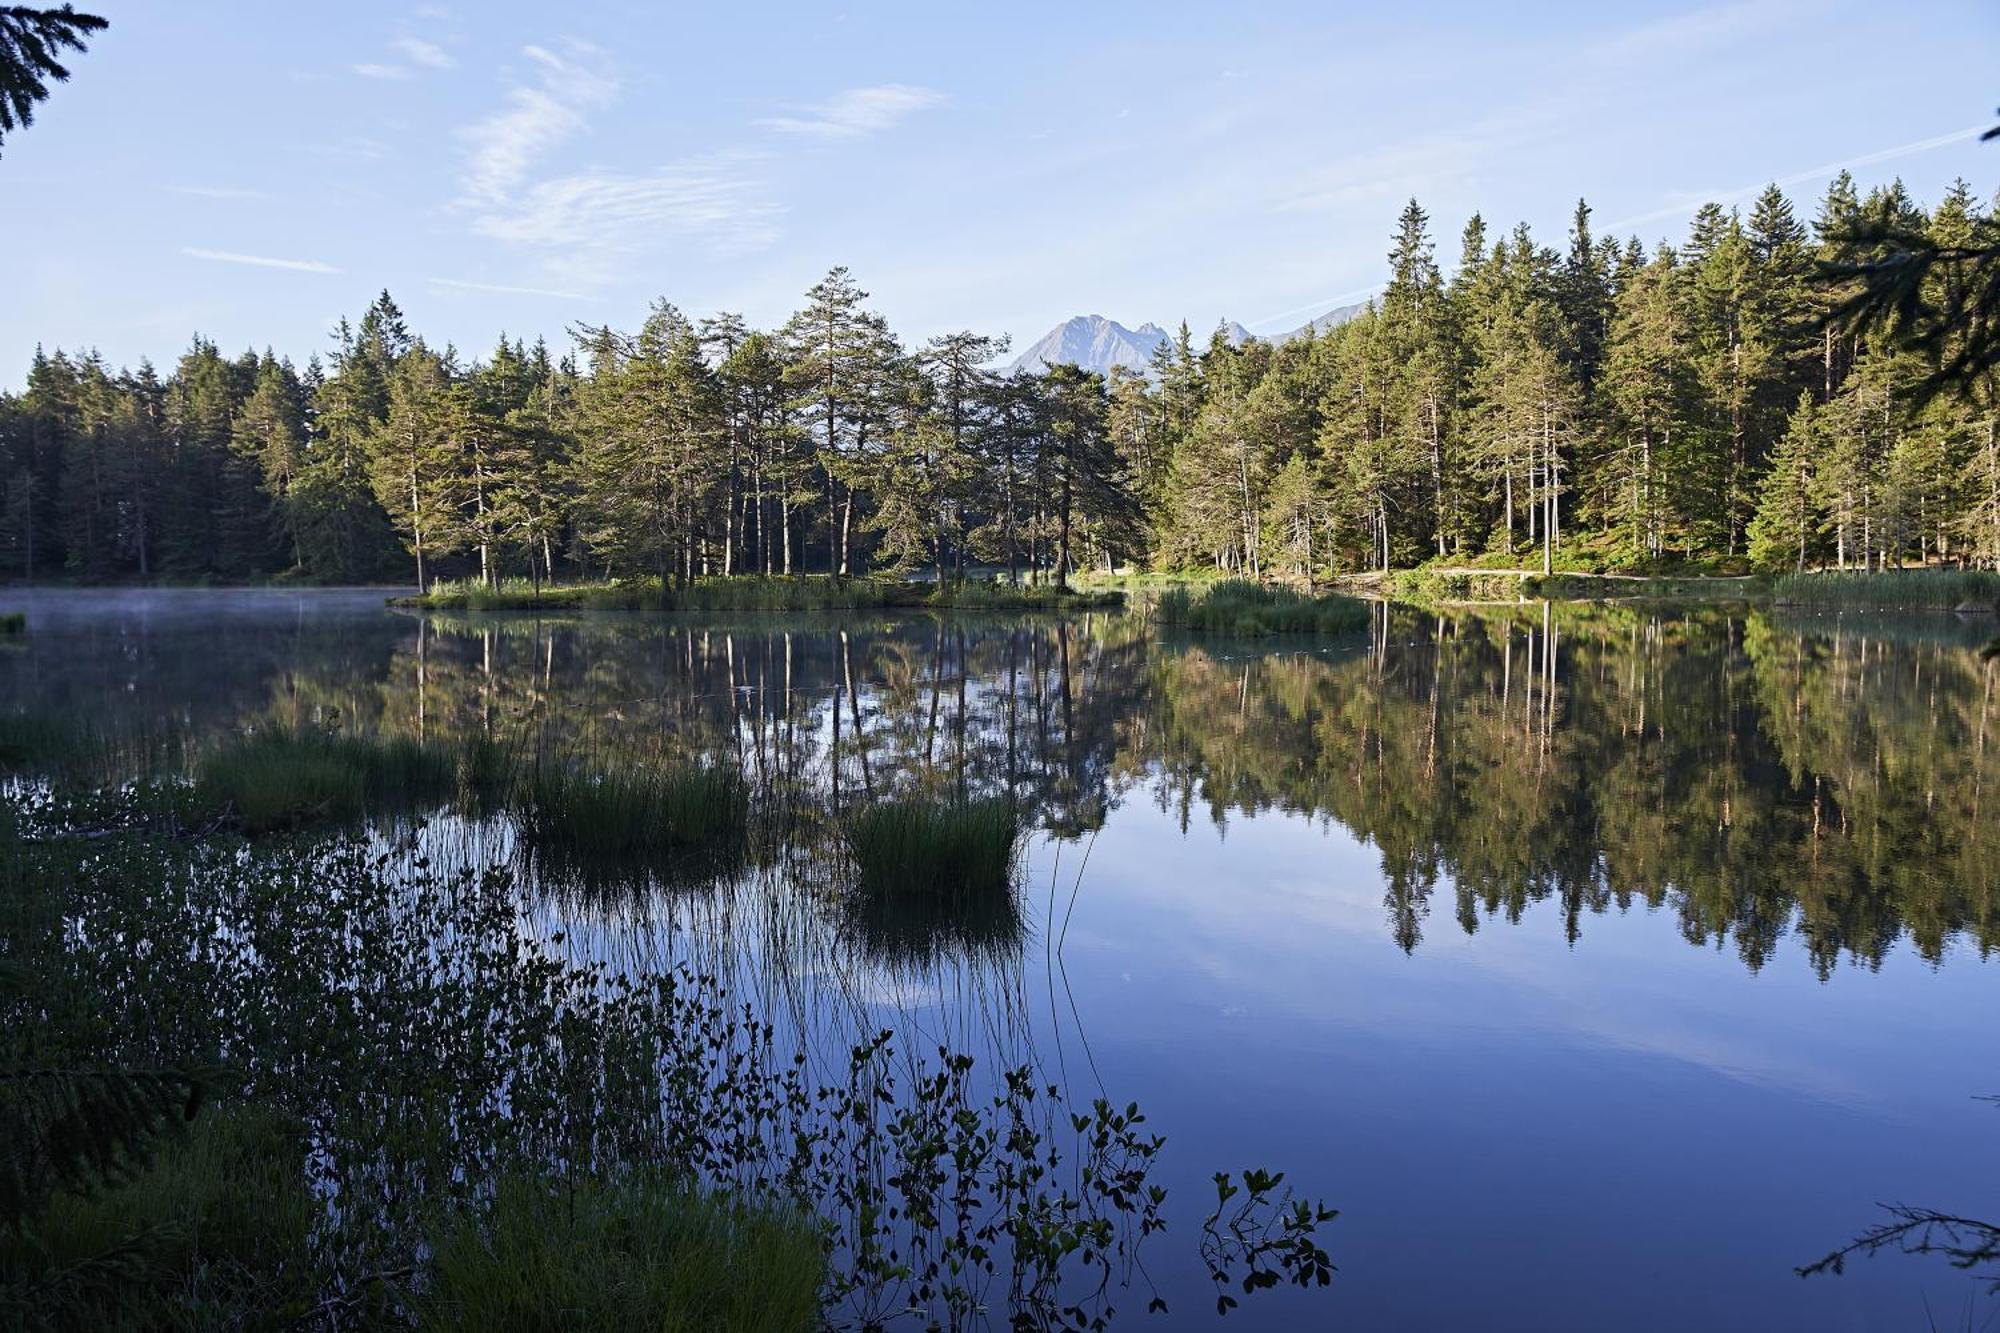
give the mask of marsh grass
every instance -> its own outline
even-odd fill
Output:
[[[1779,605],[1866,609],[1924,609],[1992,611],[2000,607],[2000,574],[1983,570],[1915,569],[1870,571],[1829,571],[1781,576],[1773,585],[1773,598]]]
[[[561,611],[758,612],[800,612],[866,609],[1077,610],[1117,606],[1124,600],[1121,593],[974,581],[934,584],[886,578],[832,578],[824,575],[778,576],[738,575],[695,579],[684,584],[666,584],[656,578],[565,584],[533,584],[525,580],[505,580],[493,587],[473,581],[439,581],[425,595],[398,599],[396,604],[434,610],[500,611],[519,610]]]
[[[1155,602],[1155,619],[1161,624],[1198,632],[1257,637],[1284,633],[1341,634],[1364,629],[1369,625],[1368,605],[1360,600],[1338,594],[1311,596],[1286,588],[1232,578],[1203,587],[1168,587]]]
[[[502,1333],[563,1328],[640,1329],[669,1333],[805,1333],[820,1327],[820,1292],[827,1268],[817,1225],[787,1211],[755,1207],[689,1192],[655,1173],[639,1171],[611,1181],[585,1179],[570,1187],[514,1175],[499,1181],[487,1219],[461,1215],[438,1233],[428,1281],[412,1301],[422,1328],[440,1333]]]
[[[8,636],[24,634],[27,627],[27,619],[24,612],[5,612],[0,614],[0,636]]]
[[[458,764],[451,753],[407,739],[371,740],[312,729],[272,729],[255,731],[201,757],[195,768],[193,809],[253,835],[358,819],[368,813],[392,813],[443,804],[458,790]]]
[[[84,729],[71,720],[41,713],[9,712],[0,715],[0,772],[33,767],[54,766],[79,757],[86,749],[87,739]]]
[[[860,807],[845,818],[843,831],[857,871],[857,884],[864,896],[889,899],[922,898],[945,903],[991,900],[1012,894],[1023,832],[1019,811],[1009,798],[962,800],[907,799],[882,801]]]
[[[593,859],[649,857],[743,842],[749,818],[749,791],[741,774],[722,765],[664,762],[656,766],[594,772],[570,761],[542,760],[522,774],[514,806],[522,839],[534,849]]]
[[[48,1269],[71,1273],[108,1255],[130,1253],[144,1278],[142,1287],[89,1285],[64,1290],[60,1306],[70,1326],[109,1330],[260,1327],[271,1312],[308,1304],[320,1277],[311,1260],[311,1236],[323,1209],[307,1185],[305,1136],[298,1123],[273,1108],[236,1106],[209,1110],[167,1143],[146,1168],[128,1180],[83,1194],[59,1192],[36,1217],[32,1239],[0,1229],[0,1274]]]

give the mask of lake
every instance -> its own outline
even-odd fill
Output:
[[[618,903],[551,891],[531,913],[542,945],[646,968],[691,960],[737,977],[744,1000],[835,1043],[876,1026],[992,1060],[1028,1060],[1079,1100],[1137,1101],[1167,1142],[1158,1177],[1183,1205],[1145,1259],[1170,1315],[1121,1317],[1131,1327],[1208,1326],[1214,1314],[1207,1274],[1187,1258],[1214,1171],[1268,1165],[1341,1211],[1319,1234],[1339,1269],[1329,1290],[1260,1292],[1225,1322],[1238,1328],[1899,1329],[1990,1315],[1983,1287],[1934,1258],[1883,1256],[1810,1280],[1793,1274],[1903,1201],[1992,1217],[2000,1202],[1999,1029],[2000,973],[1986,955],[2000,935],[2000,668],[1977,655],[1992,626],[1948,617],[1800,617],[1754,608],[1527,604],[1439,614],[1380,607],[1366,635],[1243,642],[1160,635],[1123,613],[1063,620],[868,615],[669,621],[639,616],[422,616],[385,608],[380,591],[13,593],[31,632],[0,650],[0,698],[9,709],[83,716],[108,733],[173,727],[196,745],[252,726],[311,724],[371,735],[558,745],[593,760],[695,755],[842,805],[909,793],[1015,796],[1031,820],[1017,920],[891,924],[844,917],[796,860],[713,885],[657,882]],[[505,822],[446,816],[414,834],[440,859],[512,863]]]

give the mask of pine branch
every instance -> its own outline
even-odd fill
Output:
[[[19,1231],[55,1189],[84,1189],[128,1180],[146,1165],[160,1140],[197,1113],[205,1099],[223,1087],[226,1072],[218,1067],[190,1064],[170,1068],[133,1070],[28,1069],[0,1072],[0,1225]]]
[[[32,125],[34,104],[49,96],[49,82],[67,82],[71,72],[58,58],[63,51],[85,52],[87,35],[108,28],[108,19],[76,11],[67,3],[58,8],[45,9],[22,6],[0,6],[0,135]]]

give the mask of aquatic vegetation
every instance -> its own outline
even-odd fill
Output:
[[[1154,617],[1160,624],[1199,632],[1254,637],[1284,633],[1339,634],[1365,629],[1370,624],[1367,603],[1341,594],[1310,596],[1285,587],[1232,578],[1202,587],[1172,587],[1161,593],[1154,605]]]
[[[67,719],[43,713],[8,712],[0,714],[0,770],[53,766],[80,754],[86,746],[86,733],[82,727]]]
[[[898,799],[868,803],[846,815],[842,830],[858,871],[858,886],[864,895],[877,898],[925,898],[948,901],[973,901],[1011,894],[1023,835],[1019,813],[1012,799],[1000,797],[968,800]]]
[[[323,1277],[313,1262],[311,1238],[323,1212],[303,1169],[307,1151],[303,1126],[272,1108],[235,1106],[208,1110],[163,1143],[145,1164],[77,1183],[55,1194],[35,1211],[30,1227],[0,1226],[0,1317],[12,1328],[60,1327],[134,1331],[157,1328],[161,1311],[204,1312],[208,1327],[263,1327],[280,1311],[303,1309],[316,1302]],[[169,1121],[177,1123],[186,1094],[178,1091]]]
[[[1928,568],[1907,570],[1833,571],[1786,574],[1773,582],[1773,598],[1780,605],[1835,608],[1971,610],[1988,612],[2000,608],[2000,573],[1984,570]]]
[[[652,766],[594,771],[578,763],[552,759],[536,763],[521,774],[516,810],[523,841],[538,849],[564,849],[597,856],[642,856],[743,839],[749,812],[749,791],[739,771],[714,764],[665,762]]]
[[[1122,595],[1112,591],[1083,592],[1046,585],[1017,585],[976,581],[931,583],[872,577],[834,578],[823,575],[776,576],[734,575],[669,583],[653,578],[562,584],[536,584],[513,578],[490,586],[474,580],[436,582],[424,595],[394,599],[396,605],[436,610],[504,611],[509,610],[578,611],[601,610],[676,612],[791,612],[874,609],[1077,610],[1121,605]]]
[[[0,635],[19,635],[25,633],[27,626],[27,619],[24,612],[0,612]]]
[[[609,1179],[586,1178],[573,1184],[513,1174],[498,1181],[487,1209],[456,1214],[433,1238],[434,1256],[412,1302],[420,1326],[432,1332],[576,1328],[657,1330],[661,1333],[812,1333],[820,1327],[820,1293],[828,1264],[815,1221],[780,1207],[759,1207],[678,1187],[657,1172],[642,1170]]]
[[[901,1052],[886,1031],[833,1047],[797,1043],[744,1006],[735,987],[687,970],[632,971],[574,958],[528,932],[516,881],[503,870],[440,872],[429,861],[342,833],[320,843],[287,838],[249,848],[205,841],[12,842],[0,847],[0,940],[43,981],[32,996],[0,994],[0,1067],[55,1050],[81,1062],[155,1064],[226,1049],[241,1105],[312,1129],[313,1150],[237,1153],[239,1167],[187,1167],[229,1188],[188,1196],[228,1211],[253,1187],[287,1219],[302,1183],[316,1200],[310,1277],[284,1269],[273,1293],[304,1280],[315,1303],[374,1300],[373,1324],[423,1317],[487,1325],[488,1299],[589,1300],[608,1315],[686,1296],[693,1328],[724,1299],[698,1281],[718,1264],[771,1262],[774,1295],[823,1272],[817,1296],[829,1327],[878,1327],[905,1312],[950,1327],[1002,1308],[1036,1329],[1099,1328],[1136,1278],[1140,1245],[1164,1227],[1165,1190],[1151,1179],[1163,1142],[1135,1106],[1075,1106],[1032,1065],[987,1069],[968,1054]],[[1275,1196],[1243,1229],[1281,1238],[1288,1216]],[[679,1236],[692,1247],[641,1282],[637,1264]],[[1295,1282],[1312,1282],[1314,1269],[1253,1244]],[[146,950],[95,947],[122,932],[151,940]],[[170,1291],[153,1293],[155,1316],[187,1307]],[[800,1235],[811,1234],[822,1268],[811,1269]]]
[[[443,803],[457,790],[458,766],[450,753],[406,739],[372,740],[309,728],[294,729],[260,729],[200,757],[194,773],[194,808],[250,834],[260,834],[319,823],[352,820],[369,811],[393,811]]]

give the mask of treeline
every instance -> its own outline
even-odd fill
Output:
[[[980,563],[1029,577],[1122,562],[1288,576],[1462,561],[1564,568],[1885,566],[1925,560],[2000,565],[2000,451],[1993,414],[1962,395],[1918,395],[1928,362],[1830,319],[1848,293],[1823,266],[1869,256],[1856,238],[1875,222],[1958,244],[1980,226],[1981,206],[1960,182],[1927,214],[1895,184],[1861,198],[1843,173],[1807,226],[1775,186],[1743,213],[1704,206],[1681,246],[1594,239],[1581,201],[1564,251],[1539,244],[1524,225],[1495,242],[1475,215],[1447,279],[1416,201],[1399,218],[1383,295],[1352,322],[1282,343],[1195,341],[1184,326],[1146,376],[1066,367],[1010,377],[991,370],[1006,341],[963,331],[905,347],[843,269],[833,270],[782,329],[758,332],[731,314],[696,322],[660,302],[637,332],[579,326],[569,354],[504,339],[479,361],[415,337],[387,292],[302,370],[268,352],[230,359],[199,338],[164,380],[148,365],[114,373],[94,354],[37,353],[24,393],[0,397],[0,573],[21,578],[250,580],[285,575],[333,583],[461,571],[481,578],[930,570],[943,578]]]

